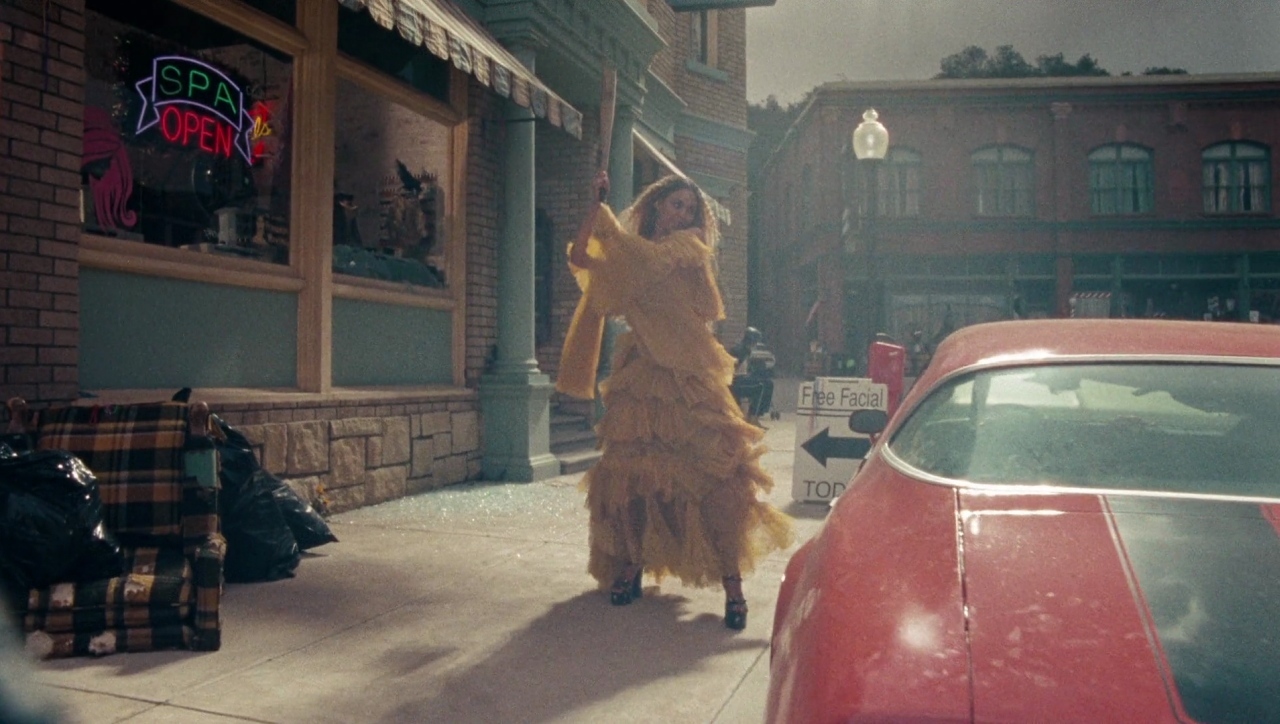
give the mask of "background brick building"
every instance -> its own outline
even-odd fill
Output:
[[[818,88],[765,170],[760,196],[763,281],[757,288],[765,333],[775,344],[781,365],[801,371],[814,341],[834,358],[860,358],[870,334],[883,330],[910,347],[918,339],[927,347],[959,325],[1010,317],[1125,316],[1272,321],[1280,317],[1280,221],[1276,217],[1274,149],[1280,141],[1280,78],[1273,76],[1163,76],[831,84]],[[874,108],[890,134],[890,155],[876,166],[855,162],[848,149],[851,134],[867,108]]]

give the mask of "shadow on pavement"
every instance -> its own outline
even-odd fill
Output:
[[[657,587],[647,586],[644,598],[626,607],[611,607],[602,592],[590,591],[557,604],[485,658],[452,671],[442,678],[439,691],[423,691],[423,698],[388,714],[383,721],[493,722],[498,721],[542,722],[555,720],[608,699],[618,707],[635,700],[638,708],[618,712],[618,720],[632,720],[640,710],[655,715],[678,712],[682,695],[690,706],[702,704],[691,691],[655,699],[654,684],[663,680],[678,682],[681,674],[706,666],[707,659],[739,650],[758,650],[768,643],[726,630],[715,616],[705,615],[681,620],[687,599],[676,595],[662,595]],[[387,665],[396,670],[416,657],[407,651],[388,652]],[[428,661],[433,654],[426,650],[421,657]],[[638,690],[631,696],[621,695],[628,689]]]

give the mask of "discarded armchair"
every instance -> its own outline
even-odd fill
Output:
[[[124,572],[117,577],[77,583],[63,583],[29,591],[20,615],[31,647],[53,657],[177,648],[216,650],[220,647],[220,611],[226,544],[220,530],[218,511],[218,459],[210,433],[210,413],[205,403],[165,403],[129,405],[67,406],[31,411],[20,398],[9,400],[11,425],[28,434],[37,450],[66,450],[79,457],[97,478],[105,526],[119,541],[125,554]]]

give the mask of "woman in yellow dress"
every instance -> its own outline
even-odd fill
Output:
[[[583,480],[590,517],[590,574],[609,589],[613,605],[625,605],[641,595],[641,576],[646,571],[659,580],[669,574],[694,587],[722,584],[726,594],[725,625],[736,630],[746,626],[747,607],[740,579],[763,555],[792,544],[791,520],[757,496],[772,489],[773,481],[760,465],[762,430],[748,423],[729,390],[735,362],[713,335],[710,324],[725,317],[714,275],[715,221],[700,190],[688,179],[670,175],[647,188],[619,220],[605,204],[594,203],[569,251],[570,267],[583,291],[565,346],[556,389],[581,398],[593,398],[600,340],[606,316],[622,315],[630,329],[616,340],[611,376],[600,385],[605,411],[597,430],[604,454]],[[594,199],[608,191],[608,177],[602,171],[593,182]]]

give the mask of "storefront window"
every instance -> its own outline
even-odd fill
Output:
[[[243,0],[246,4],[271,16],[289,25],[295,25],[296,19],[296,0]]]
[[[85,135],[81,174],[83,227],[87,233],[209,253],[287,264],[289,257],[291,59],[224,26],[164,0],[88,0],[86,11]]]
[[[446,200],[452,177],[452,139],[451,128],[353,82],[339,79],[336,130],[333,267],[336,273],[425,287],[446,286],[448,225]]]
[[[339,13],[338,51],[403,82],[421,92],[443,102],[449,102],[450,64],[417,45],[404,40],[398,32],[388,31],[371,18],[368,12],[350,9],[341,5]]]

